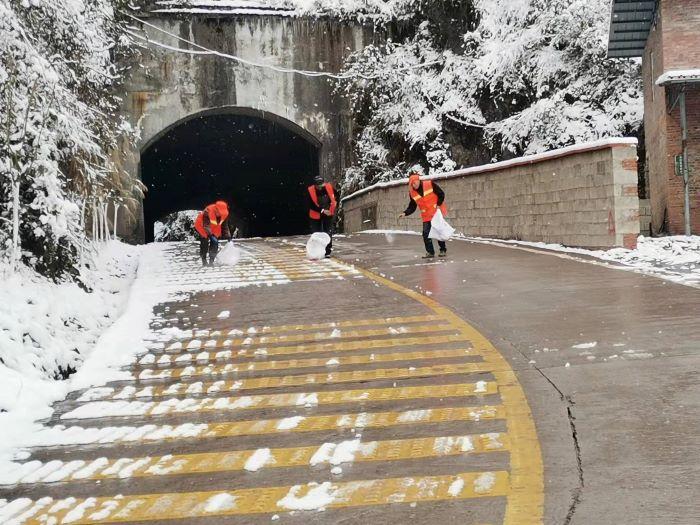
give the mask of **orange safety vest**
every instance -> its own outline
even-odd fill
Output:
[[[204,214],[206,213],[209,219],[209,228],[211,232],[216,238],[220,238],[222,234],[222,225],[229,215],[228,208],[223,201],[208,205],[202,212],[200,212],[195,221],[195,230],[204,238],[209,237],[204,226]]]
[[[330,215],[334,216],[337,204],[333,187],[330,183],[325,183],[324,185],[327,193],[330,199]],[[319,206],[317,191],[315,185],[312,185],[307,188],[313,203],[317,206]],[[309,212],[309,217],[314,220],[318,220],[321,219],[321,213],[317,211],[310,209]]]
[[[420,211],[423,222],[430,222],[434,216],[438,207],[437,205],[438,199],[437,195],[433,192],[433,186],[430,180],[422,181],[423,195],[421,196],[413,187],[409,187],[409,197],[415,201]],[[444,202],[440,207],[444,217],[447,213],[447,209]]]

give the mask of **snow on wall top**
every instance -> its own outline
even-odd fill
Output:
[[[495,163],[471,167],[444,173],[427,176],[421,178],[431,180],[441,180],[488,172],[501,170],[518,166],[537,163],[578,153],[608,148],[616,146],[637,145],[639,141],[635,138],[608,138],[574,145],[538,154],[529,155]],[[340,200],[345,202],[376,189],[381,189],[399,186],[408,184],[408,178],[404,178],[393,181],[378,183],[355,192]]]
[[[224,14],[247,15],[288,15],[296,13],[296,7],[285,0],[157,0],[148,11],[152,13],[195,14]]]
[[[656,81],[656,85],[662,86],[667,84],[689,82],[700,82],[700,69],[688,69],[686,70],[677,70],[667,71],[660,75]]]
[[[401,17],[406,11],[404,4],[406,0],[151,0],[146,12],[161,14],[195,14],[285,16],[325,16],[346,17],[377,20],[382,19],[387,20]]]

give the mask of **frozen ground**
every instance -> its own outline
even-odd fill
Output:
[[[655,276],[681,284],[700,288],[700,236],[674,236],[654,238],[639,237],[637,248],[633,250],[618,248],[607,250],[592,250],[568,247],[558,244],[473,237],[461,235],[454,239],[463,241],[490,244],[523,249],[533,248],[555,252],[564,256],[584,256],[580,260],[596,260],[615,263],[614,267]],[[368,230],[362,233],[384,234],[388,242],[392,243],[396,235],[421,235],[417,232],[394,230]]]

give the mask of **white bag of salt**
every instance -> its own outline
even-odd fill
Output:
[[[233,242],[229,241],[219,253],[215,261],[218,265],[228,265],[232,266],[237,264],[241,257],[241,251]]]
[[[440,209],[439,208],[431,221],[431,229],[429,234],[429,238],[439,241],[446,241],[450,239],[456,230],[446,222]]]
[[[327,233],[321,232],[316,232],[311,235],[306,246],[307,257],[312,260],[317,260],[325,257],[326,247],[331,241],[330,237]]]

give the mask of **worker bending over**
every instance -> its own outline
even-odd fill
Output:
[[[199,213],[195,221],[195,228],[200,237],[200,255],[203,265],[207,266],[207,253],[209,258],[208,264],[212,266],[219,250],[219,240],[223,237],[228,239],[231,237],[228,225],[229,209],[227,203],[223,201],[218,201],[205,207],[203,211]]]
[[[329,243],[326,247],[326,258],[330,257],[332,249],[333,224],[337,203],[335,191],[331,183],[326,183],[322,176],[316,176],[314,180],[314,184],[308,187],[308,202],[311,233],[322,232],[327,233],[331,239]]]

